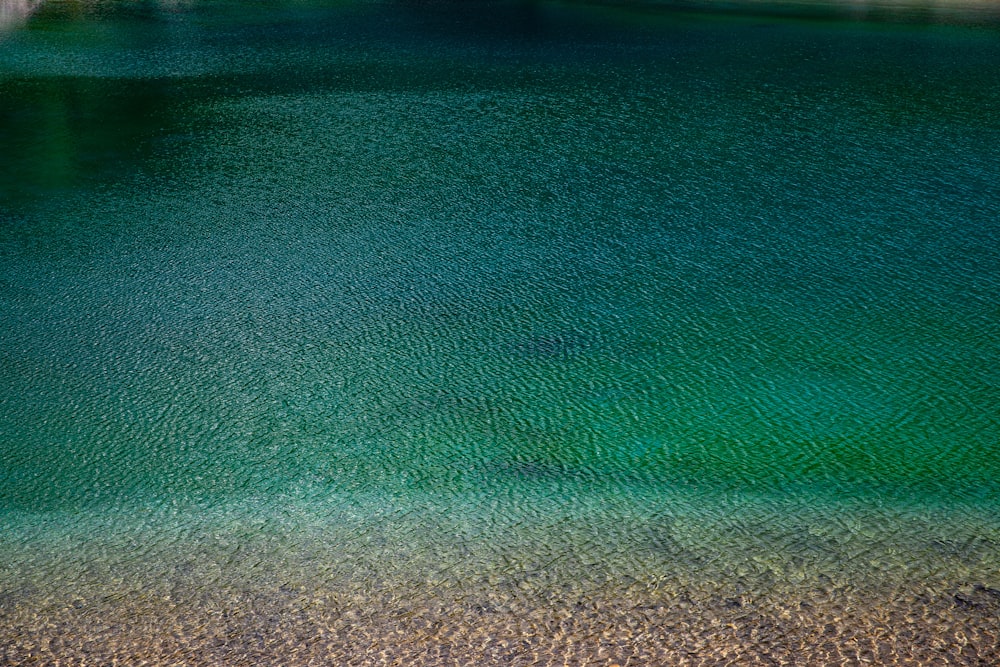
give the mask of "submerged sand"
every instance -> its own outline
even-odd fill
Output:
[[[829,585],[759,594],[723,584],[692,588],[669,583],[654,589],[617,589],[578,598],[559,590],[484,589],[452,595],[372,589],[367,591],[303,590],[288,586],[238,591],[183,590],[128,597],[41,599],[31,591],[6,595],[0,606],[0,664],[144,665],[682,665],[871,664],[932,665],[1000,665],[1000,591],[981,585],[940,582],[934,586],[868,592]]]
[[[65,525],[26,516],[23,528],[6,532],[10,544],[0,559],[0,665],[704,665],[847,664],[1000,665],[1000,590],[992,509],[921,511],[916,515],[884,508],[874,515],[845,504],[794,509],[793,504],[703,503],[705,514],[641,517],[638,504],[603,515],[581,495],[563,516],[540,498],[520,515],[507,505],[496,515],[518,521],[489,528],[473,521],[473,513],[403,506],[404,515],[355,503],[338,513],[321,502],[281,503],[282,512],[254,517],[254,503],[208,512],[167,513],[143,528],[124,520],[143,512],[67,516]],[[729,508],[712,523],[712,509]]]

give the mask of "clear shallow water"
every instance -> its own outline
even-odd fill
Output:
[[[556,5],[290,4],[271,6],[51,2],[0,40],[0,434],[3,606],[14,635],[31,636],[25,610],[115,609],[145,600],[165,618],[205,597],[290,590],[437,602],[514,599],[545,609],[569,601],[690,594],[813,599],[839,589],[888,601],[909,593],[936,596],[993,615],[992,586],[1000,586],[998,321],[1000,185],[1000,39],[996,27],[805,22],[763,17],[710,17]]]

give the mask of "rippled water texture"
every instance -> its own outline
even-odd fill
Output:
[[[1000,610],[1000,34],[996,23],[813,22],[768,14],[736,16],[550,3],[50,2],[0,36],[0,663],[212,664],[752,664],[780,660],[997,664]]]

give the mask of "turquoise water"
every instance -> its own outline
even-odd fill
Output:
[[[516,586],[528,598],[567,584],[584,596],[615,586],[740,586],[742,591],[801,590],[831,581],[854,588],[1000,586],[1000,76],[1000,35],[995,24],[813,22],[782,17],[709,15],[551,3],[52,3],[0,36],[0,582],[6,605],[66,604],[64,598],[113,600],[185,584],[205,590],[282,585],[456,599],[477,587]]]

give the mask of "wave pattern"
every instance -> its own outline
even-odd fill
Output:
[[[313,590],[320,610],[378,615],[408,599],[428,606],[454,600],[469,614],[508,620],[539,610],[554,635],[554,613],[618,594],[638,605],[604,615],[648,627],[646,616],[706,605],[698,623],[785,596],[842,618],[838,593],[889,613],[902,598],[946,624],[993,613],[998,567],[1000,290],[998,82],[981,64],[999,56],[989,31],[705,21],[668,15],[636,28],[627,10],[480,7],[496,19],[387,5],[285,7],[269,15],[232,13],[229,4],[123,7],[100,3],[78,16],[54,1],[0,45],[0,151],[9,157],[0,191],[0,607],[9,628],[28,628],[27,609],[41,608],[84,632],[86,617],[128,607],[188,614],[201,595],[217,611],[251,598],[270,614]],[[973,645],[983,659],[993,636],[987,627]]]

